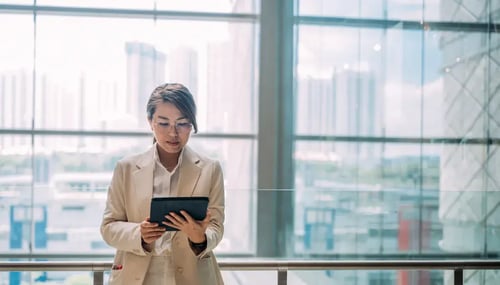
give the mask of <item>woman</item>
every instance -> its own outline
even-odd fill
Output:
[[[219,162],[200,155],[186,145],[189,139],[192,129],[197,132],[196,107],[193,97],[187,88],[180,84],[163,84],[153,91],[147,104],[147,117],[154,136],[154,145],[145,152],[124,158],[117,163],[109,189],[101,229],[101,233],[105,241],[117,250],[110,278],[109,284],[169,284],[185,285],[204,284],[223,284],[219,267],[212,251],[219,243],[223,237],[224,207],[224,194],[223,175]],[[149,215],[151,198],[159,196],[209,196],[209,204],[206,218],[202,221],[195,221],[185,211],[181,215],[167,214],[164,224],[178,229],[178,231],[165,231],[165,227],[149,221]]]

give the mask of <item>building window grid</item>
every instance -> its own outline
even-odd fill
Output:
[[[500,144],[500,139],[488,137],[484,138],[475,138],[464,140],[461,138],[450,137],[442,138],[431,138],[377,137],[321,136],[304,136],[296,135],[295,140],[314,141],[333,141],[356,142],[369,142],[389,143],[393,142],[412,143],[418,142],[424,144],[431,144],[437,141],[444,143],[448,143],[455,144],[459,142],[463,144],[496,145]],[[31,11],[33,14],[56,13],[67,14],[73,16],[83,15],[88,16],[102,16],[103,13],[110,17],[117,16],[124,16],[125,12],[118,9],[84,9],[76,8],[59,10],[58,7],[52,7],[48,10],[43,9],[39,10],[36,6],[27,6],[20,9],[19,5],[14,5],[9,8],[8,5],[1,5],[3,11],[13,11],[20,10],[27,13],[29,7],[33,7]],[[247,21],[256,23],[258,20],[258,15],[228,15],[200,13],[190,13],[182,14],[158,12],[152,15],[159,19],[177,17],[187,20],[198,17],[205,19],[209,19],[233,21]],[[494,33],[499,30],[498,24],[492,23],[457,23],[450,26],[440,22],[434,22],[429,24],[432,28],[434,24],[435,29],[445,31],[465,30],[469,32],[483,32]],[[329,26],[345,25],[339,22],[351,19],[340,19],[332,17],[322,17],[317,19],[313,17],[295,16],[296,23],[307,25],[317,25],[320,21]],[[120,136],[149,136],[149,133],[125,132],[114,134],[112,132],[74,131],[76,132],[69,131],[64,135],[82,135],[99,136],[103,135]],[[382,20],[378,21],[374,24],[372,20],[357,19],[356,27],[363,28],[378,28],[387,27],[391,28],[392,20]],[[39,135],[50,134],[54,131],[46,130],[6,129],[0,129],[2,135],[16,134]],[[256,139],[257,135],[251,134],[242,135],[240,134],[200,134],[201,137],[230,138],[234,135],[248,139]],[[396,28],[422,29],[423,33],[425,28],[421,23],[409,21],[402,21],[402,24]],[[138,17],[151,16],[150,12],[140,12],[134,13],[134,17]],[[416,27],[420,24],[420,28]]]

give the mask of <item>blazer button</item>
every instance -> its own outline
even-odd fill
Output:
[[[177,270],[178,273],[182,273],[183,272],[183,268],[182,267],[178,267]]]

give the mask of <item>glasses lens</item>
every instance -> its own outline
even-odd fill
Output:
[[[191,124],[187,122],[178,122],[180,123],[176,123],[176,129],[180,132],[186,132],[190,130],[191,126]]]

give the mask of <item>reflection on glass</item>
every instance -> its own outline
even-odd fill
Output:
[[[220,0],[192,0],[188,1],[182,0],[144,0],[140,1],[132,0],[122,0],[118,1],[110,0],[36,0],[37,5],[44,5],[70,7],[104,8],[125,9],[132,9],[151,10],[155,9],[160,10],[178,11],[201,12],[232,13],[254,13],[258,12],[258,1],[252,0],[238,0],[234,1]],[[24,0],[27,4],[31,4],[33,1]],[[0,3],[6,2],[5,0],[1,0]]]
[[[103,242],[99,230],[106,197],[113,170],[117,160],[129,154],[136,153],[151,145],[153,139],[149,137],[132,138],[97,136],[36,136],[33,158],[31,148],[26,144],[23,152],[13,153],[14,149],[0,147],[2,161],[0,165],[0,217],[4,221],[11,221],[0,225],[0,251],[18,250],[28,250],[31,241],[33,251],[68,252],[96,252],[111,253],[112,249]],[[226,215],[224,240],[216,250],[220,253],[248,253],[254,250],[254,235],[253,226],[255,203],[255,158],[256,144],[253,140],[207,139],[193,136],[191,143],[192,147],[220,161],[223,169],[226,191]],[[0,136],[0,140],[5,139],[23,140],[23,136]],[[31,225],[35,226],[31,234]],[[31,167],[32,159],[35,164]]]
[[[254,252],[255,231],[253,230],[256,205],[255,203],[256,195],[255,186],[257,182],[255,177],[256,171],[256,141],[252,140],[208,139],[198,138],[196,135],[191,138],[191,147],[219,160],[223,169],[224,174],[226,215],[224,236],[222,241],[216,250],[218,253],[229,254]]]
[[[32,75],[33,63],[33,36],[34,28],[32,16],[26,15],[10,15],[0,14],[0,27],[15,27],[15,29],[9,28],[1,28],[0,31],[0,122],[0,128],[26,129],[31,126],[33,107],[32,99],[33,93]]]
[[[377,285],[399,284],[414,285],[432,285],[443,284],[443,271],[405,271],[383,270],[379,271],[369,270],[359,271],[337,270],[328,270],[324,271],[289,271],[288,275],[289,284],[308,284],[312,285],[317,284],[347,284],[352,285],[356,284]],[[295,283],[298,279],[302,283]]]
[[[254,132],[256,128],[255,109],[255,85],[253,67],[255,63],[254,38],[254,25],[244,23],[173,21],[135,20],[91,18],[75,18],[48,16],[40,16],[37,22],[37,93],[38,97],[35,121],[36,128],[114,131],[136,130],[149,131],[145,113],[145,108],[148,97],[158,82],[181,82],[191,90],[198,104],[198,116],[200,132],[234,133],[245,133]],[[227,81],[228,76],[233,80]]]
[[[23,4],[33,4],[34,1],[32,0],[0,0],[0,4],[14,4],[18,5]]]
[[[225,13],[259,13],[259,8],[258,6],[260,1],[252,0],[236,0],[232,1],[220,0],[192,0],[188,1],[182,0],[178,0],[174,1],[170,0],[155,0],[157,9],[162,10],[185,11],[210,12]]]
[[[377,19],[402,20],[407,21],[433,21],[483,23],[489,21],[487,12],[492,2],[486,0],[476,1],[434,0],[408,0],[404,1],[394,0],[365,0],[345,2],[341,0],[298,0],[298,14],[302,16],[318,16],[341,17],[354,18]],[[492,11],[499,7],[492,6]]]
[[[440,225],[437,214],[439,202],[439,149],[428,148],[422,153],[419,145],[319,141],[315,142],[299,141],[296,145],[296,197],[295,222],[297,235],[296,251],[303,254],[372,254],[442,252],[438,245],[441,238]]]
[[[442,48],[439,44],[442,33],[436,32],[424,32],[425,44],[422,43],[422,31],[405,30],[396,28],[385,31],[372,29],[360,29],[336,27],[303,26],[299,28],[298,62],[297,67],[297,117],[296,130],[298,134],[350,136],[399,136],[404,137],[435,136],[439,137],[444,136],[443,124],[446,111],[444,88],[449,87],[443,79]]]
[[[61,6],[72,7],[80,7],[103,8],[128,9],[153,9],[155,0],[144,0],[140,1],[130,0],[122,0],[118,1],[110,0],[37,0],[36,3],[38,5]]]

